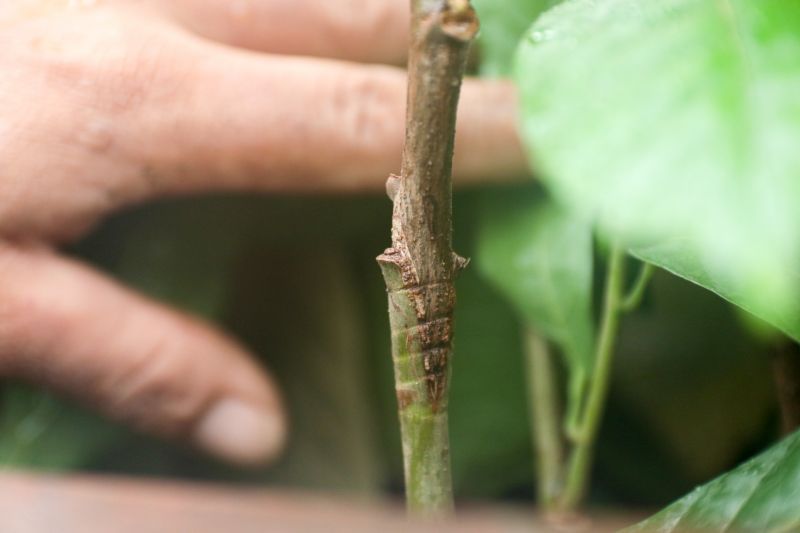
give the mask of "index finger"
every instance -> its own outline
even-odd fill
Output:
[[[193,72],[185,82],[190,88],[141,112],[130,124],[135,161],[147,161],[145,196],[155,196],[215,190],[253,190],[291,192],[361,192],[381,189],[388,175],[399,168],[404,130],[406,75],[401,69],[312,59],[263,56],[230,50],[206,51],[192,62]],[[516,129],[516,104],[514,87],[506,82],[466,80],[462,91],[455,150],[454,176],[458,184],[505,180],[525,174],[525,161]]]

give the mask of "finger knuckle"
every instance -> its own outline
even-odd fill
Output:
[[[333,100],[339,119],[337,123],[338,132],[346,145],[359,151],[371,152],[377,147],[384,146],[392,139],[392,135],[396,130],[396,124],[402,115],[397,103],[401,102],[392,77],[385,75],[377,69],[350,77],[340,84]]]
[[[164,60],[169,50],[158,29],[134,16],[127,17],[113,11],[100,10],[86,14],[64,14],[58,24],[44,24],[26,29],[25,63],[36,65],[47,86],[79,101],[87,109],[115,112],[123,112],[138,108],[156,88],[161,87],[168,73]]]
[[[114,399],[111,407],[112,415],[143,430],[169,436],[179,435],[189,431],[198,415],[203,411],[209,399],[196,384],[205,382],[197,377],[197,368],[186,355],[180,343],[176,344],[173,339],[155,338],[149,342],[149,346],[118,371],[114,379],[107,381],[104,396]]]

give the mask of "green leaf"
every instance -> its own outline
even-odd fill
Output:
[[[555,195],[599,224],[602,233],[637,248],[660,246],[658,265],[716,291],[798,339],[797,296],[800,253],[800,210],[794,206],[800,194],[800,97],[800,3],[781,0],[605,0],[571,0],[543,14],[521,46],[515,73],[521,88],[524,137]]]
[[[478,43],[481,55],[480,75],[488,77],[508,77],[511,73],[514,54],[519,41],[532,21],[536,19],[541,13],[560,2],[560,0],[474,0],[473,3],[480,18],[481,24],[481,31]]]
[[[680,241],[671,241],[667,240],[657,245],[633,249],[634,255],[708,289],[781,330],[796,340],[800,340],[800,300],[795,299],[778,306],[770,305],[762,299],[749,297],[744,287],[733,277],[710,272],[708,266],[704,264],[697,252]]]
[[[583,384],[591,372],[593,360],[593,330],[591,310],[592,278],[592,242],[590,226],[554,204],[534,189],[487,193],[484,203],[478,240],[477,260],[479,269],[512,303],[528,324],[560,347],[569,364],[571,381],[571,405],[575,406]]]
[[[765,452],[728,473],[697,489],[646,521],[625,531],[655,531],[665,533],[676,531],[794,531],[800,528],[800,507],[797,503],[800,495],[800,432],[796,432]]]

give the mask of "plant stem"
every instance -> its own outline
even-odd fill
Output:
[[[409,54],[406,132],[400,177],[390,176],[387,189],[394,203],[392,222],[392,245],[378,259],[387,285],[396,387],[404,457],[407,502],[410,512],[426,516],[446,514],[453,509],[447,424],[447,408],[455,301],[454,281],[458,271],[466,266],[466,261],[454,254],[452,248],[452,196],[451,173],[457,106],[470,42],[478,30],[478,20],[468,0],[412,0],[411,44]]]
[[[643,262],[639,271],[637,278],[632,287],[620,303],[620,309],[624,312],[629,312],[635,309],[640,305],[647,287],[655,271],[655,267],[650,263]]]
[[[558,395],[556,388],[557,381],[550,351],[545,340],[529,328],[525,333],[526,357],[529,390],[531,423],[534,440],[534,447],[537,460],[537,481],[539,501],[543,508],[548,509],[552,508],[562,488],[563,480],[563,449],[560,429]]]
[[[590,382],[586,405],[575,444],[570,457],[565,485],[559,504],[560,509],[566,511],[574,510],[585,494],[593,457],[593,451],[609,388],[614,352],[622,308],[623,285],[625,274],[625,252],[616,247],[611,254],[606,280],[603,313],[601,321],[601,329],[596,351],[595,368]]]

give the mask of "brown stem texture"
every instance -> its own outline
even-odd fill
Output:
[[[477,17],[468,0],[412,0],[412,18],[408,73],[408,92],[405,145],[403,150],[401,176],[389,176],[387,191],[394,204],[392,220],[392,245],[378,259],[387,286],[392,337],[392,349],[404,458],[407,502],[410,511],[427,516],[447,514],[453,507],[447,423],[447,399],[453,344],[453,316],[456,301],[454,279],[467,262],[452,251],[452,197],[451,174],[457,105],[470,43],[478,29]]]

